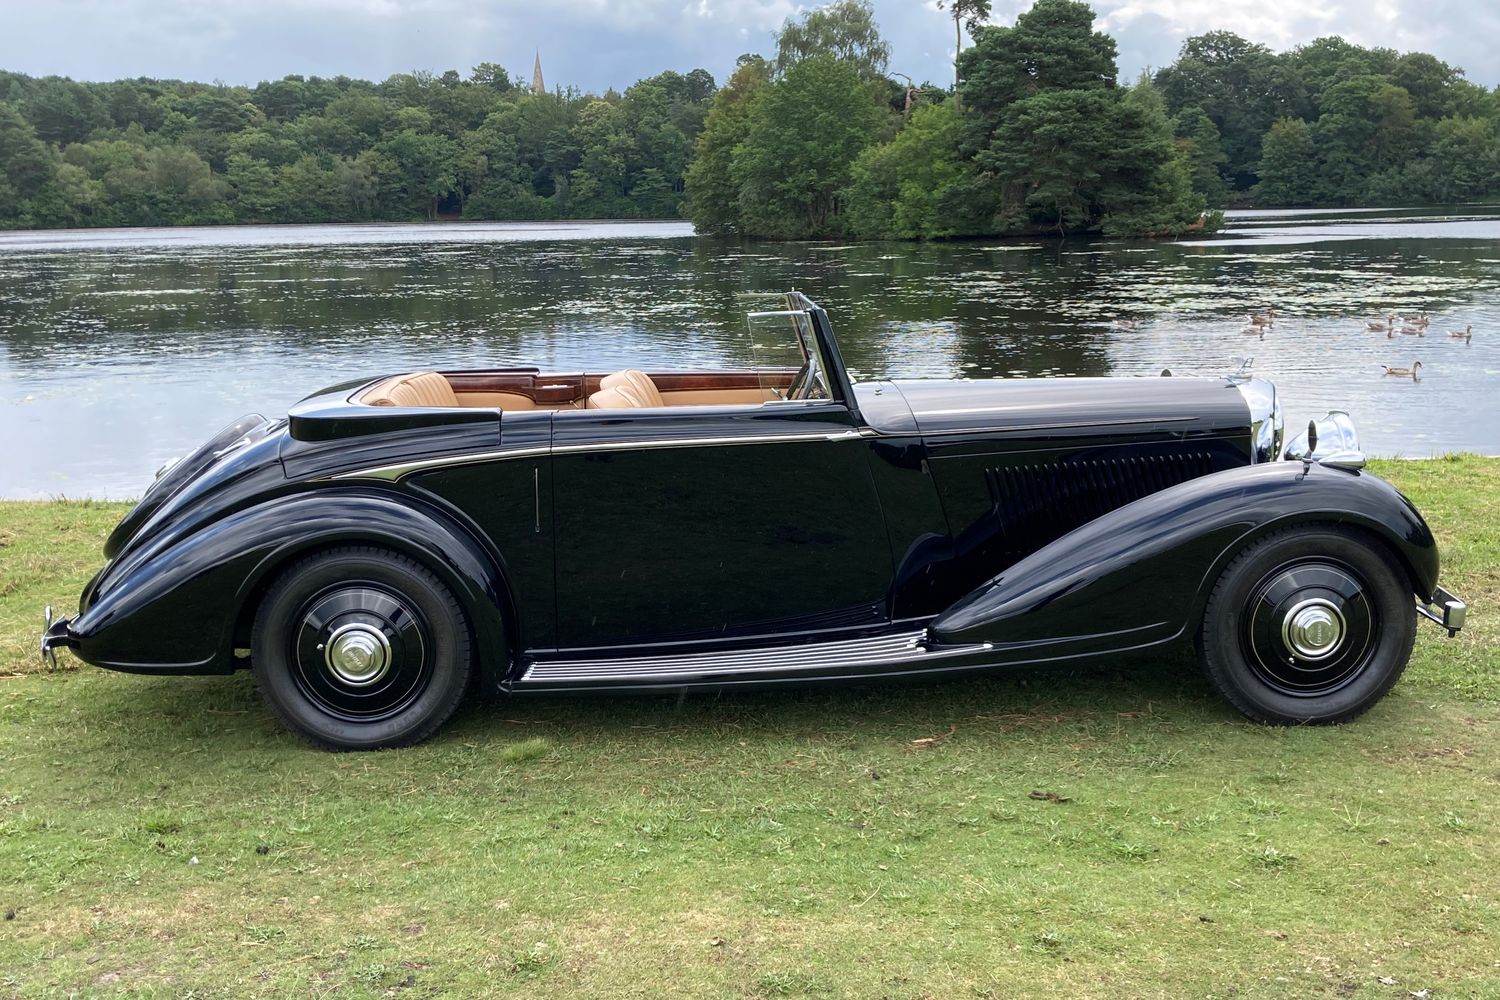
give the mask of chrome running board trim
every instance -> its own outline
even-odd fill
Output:
[[[857,639],[783,646],[749,648],[717,652],[602,659],[537,660],[528,666],[520,680],[520,684],[538,684],[584,682],[625,682],[692,681],[739,674],[775,674],[802,671],[832,671],[837,669],[915,664],[984,652],[992,647],[986,643],[928,649],[926,629]]]

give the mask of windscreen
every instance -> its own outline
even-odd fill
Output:
[[[752,356],[768,399],[829,399],[826,362],[822,358],[810,313],[805,308],[750,312],[747,317]]]

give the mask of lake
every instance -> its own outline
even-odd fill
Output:
[[[976,241],[949,243],[738,243],[694,237],[685,223],[549,223],[313,226],[0,233],[0,498],[138,496],[162,461],[189,450],[241,413],[279,414],[300,397],[336,381],[403,370],[536,364],[557,370],[739,366],[754,363],[743,317],[749,292],[801,288],[828,309],[847,361],[861,377],[1033,377],[1228,373],[1247,357],[1282,389],[1290,431],[1329,408],[1349,409],[1371,454],[1423,457],[1460,449],[1500,454],[1500,206],[1410,210],[1235,213],[1223,234],[1173,243],[1084,240]],[[1425,338],[1367,332],[1368,319],[1422,310],[1433,318]],[[1264,337],[1242,334],[1249,311],[1279,313]],[[1383,376],[1381,365],[1406,366],[1421,360],[1421,381]],[[1446,336],[1472,324],[1472,344]]]

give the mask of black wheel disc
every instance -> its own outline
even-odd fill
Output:
[[[1356,677],[1373,653],[1380,626],[1379,614],[1369,595],[1370,588],[1357,571],[1344,563],[1318,558],[1287,563],[1267,574],[1252,590],[1246,606],[1240,640],[1246,661],[1263,682],[1283,694],[1298,697],[1319,697],[1334,692]]]
[[[398,714],[420,696],[433,676],[431,629],[414,606],[400,596],[374,583],[353,583],[323,590],[307,600],[298,613],[289,651],[293,677],[299,689],[324,712],[350,722],[375,722]]]

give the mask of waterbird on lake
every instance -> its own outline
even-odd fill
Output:
[[[1388,332],[1394,328],[1396,318],[1395,314],[1390,314],[1385,321],[1367,321],[1366,326],[1367,330],[1377,332]]]
[[[1250,324],[1256,326],[1267,326],[1274,325],[1276,312],[1273,308],[1269,308],[1265,314],[1250,313],[1249,318]]]
[[[1415,360],[1410,367],[1399,367],[1383,366],[1385,375],[1390,376],[1402,376],[1416,378],[1418,370],[1422,367],[1422,362]]]
[[[1454,330],[1448,332],[1449,338],[1462,339],[1467,343],[1472,343],[1472,324],[1469,324],[1463,331]]]
[[[1400,332],[1405,335],[1413,335],[1421,337],[1425,336],[1425,328],[1421,326],[1406,325],[1402,327]]]
[[[1252,324],[1242,328],[1240,332],[1245,335],[1254,335],[1264,339],[1267,327]]]

